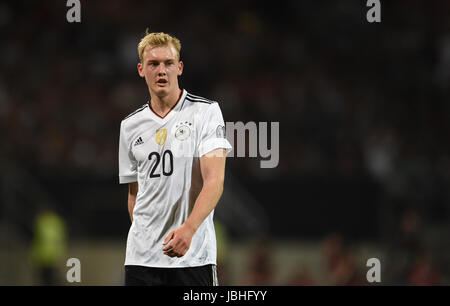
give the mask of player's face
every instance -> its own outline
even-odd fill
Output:
[[[147,84],[152,95],[156,95],[162,97],[169,95],[173,91],[178,89],[178,76],[182,75],[183,66],[183,62],[178,60],[178,56],[175,48],[171,45],[166,46],[150,47],[146,47],[143,53],[142,63],[138,63],[138,71],[140,76],[145,78]]]

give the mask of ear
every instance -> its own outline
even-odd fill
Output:
[[[138,63],[137,66],[137,68],[139,76],[143,78],[145,76],[143,72],[143,65],[140,63]]]
[[[184,64],[182,61],[179,61],[178,66],[178,71],[177,75],[180,76],[182,75]]]

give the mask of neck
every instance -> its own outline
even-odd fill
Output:
[[[173,91],[167,95],[165,96],[161,96],[153,95],[151,96],[150,105],[151,108],[158,116],[163,117],[169,113],[172,108],[176,105],[182,93],[182,90],[178,88],[178,89]]]

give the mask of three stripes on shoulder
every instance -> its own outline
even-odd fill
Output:
[[[193,102],[198,102],[210,104],[215,102],[208,99],[198,96],[188,93],[186,96],[186,100]]]

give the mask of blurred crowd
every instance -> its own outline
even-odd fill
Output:
[[[392,243],[377,249],[364,252],[360,249],[364,246],[353,243],[342,235],[335,233],[324,236],[313,251],[317,260],[298,259],[290,263],[288,272],[283,274],[281,268],[280,259],[275,259],[284,248],[276,245],[276,241],[268,239],[253,240],[245,255],[247,259],[241,278],[237,281],[238,285],[274,286],[278,285],[289,286],[369,286],[383,285],[396,286],[425,286],[448,285],[450,278],[448,262],[448,251],[444,254],[440,254],[433,249],[421,233],[421,216],[414,210],[408,210],[403,215],[397,231],[393,234],[396,239],[391,241]],[[237,285],[229,280],[229,267],[223,262],[219,262],[219,279],[223,285]],[[377,266],[370,263],[369,258],[376,258]],[[303,254],[296,254],[301,258]],[[378,278],[372,278],[375,274]]]
[[[280,121],[280,163],[276,169],[260,169],[253,159],[234,159],[228,167],[250,184],[313,177],[354,178],[369,177],[379,188],[376,194],[379,219],[379,236],[388,238],[411,206],[427,227],[445,224],[450,218],[450,57],[450,4],[445,1],[399,1],[382,4],[382,23],[370,25],[366,20],[365,1],[340,1],[326,4],[291,0],[281,4],[240,2],[194,4],[187,1],[161,2],[107,1],[81,1],[81,23],[67,23],[65,1],[4,2],[0,4],[0,135],[0,156],[3,161],[13,161],[39,176],[61,180],[68,178],[116,180],[119,128],[121,119],[145,103],[149,97],[145,82],[137,76],[136,66],[138,59],[136,47],[145,30],[168,32],[178,37],[182,42],[181,59],[186,63],[180,86],[191,92],[220,102],[225,121]],[[425,250],[409,264],[414,270],[399,272],[399,282],[419,283],[431,268],[432,257]],[[351,270],[351,256],[340,254],[340,262],[330,263],[334,272]],[[342,282],[358,282],[360,278],[346,275]],[[334,239],[329,248],[340,248]],[[297,279],[309,279],[302,273]]]

